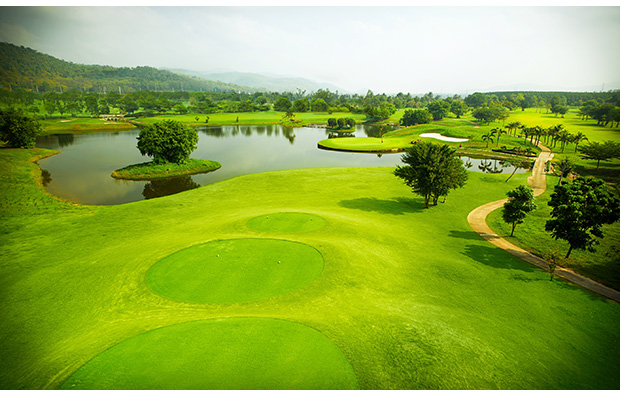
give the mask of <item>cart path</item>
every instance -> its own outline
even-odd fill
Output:
[[[486,224],[486,218],[489,213],[501,207],[508,199],[507,198],[485,204],[471,211],[467,218],[468,221],[473,230],[490,243],[546,271],[549,269],[548,264],[541,258],[511,243],[495,234],[491,228]],[[557,267],[555,271],[555,276],[562,278],[615,301],[620,303],[620,292],[597,282],[591,279],[578,274],[567,268]],[[553,153],[546,147],[539,144],[539,146],[542,150],[535,163],[532,171],[532,175],[528,178],[528,184],[534,189],[534,196],[538,196],[544,192],[546,188],[546,181],[545,166],[546,162],[552,159]]]

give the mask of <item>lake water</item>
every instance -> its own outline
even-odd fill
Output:
[[[39,161],[43,174],[44,184],[50,193],[70,201],[83,204],[103,205],[118,204],[164,196],[231,178],[240,175],[287,169],[327,167],[376,167],[401,165],[400,154],[379,154],[347,153],[317,149],[317,142],[328,137],[329,133],[323,128],[289,128],[278,125],[256,126],[230,126],[199,128],[198,148],[192,153],[191,158],[215,160],[222,164],[221,168],[211,173],[177,177],[150,181],[134,181],[118,180],[111,177],[112,171],[135,163],[148,162],[150,158],[141,156],[136,146],[139,130],[112,133],[108,132],[84,135],[60,134],[41,136],[37,139],[37,147],[59,150],[63,153]],[[511,173],[513,168],[503,168],[498,160],[479,161],[474,159],[462,158],[473,165],[468,170]],[[376,126],[357,125],[356,136],[378,136],[379,130]]]

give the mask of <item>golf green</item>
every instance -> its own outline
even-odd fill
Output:
[[[253,218],[248,222],[248,226],[254,230],[270,232],[294,233],[301,232],[305,232],[319,229],[325,226],[325,220],[321,217],[313,214],[289,212],[283,212],[279,213],[274,213]]]
[[[258,318],[233,318],[233,319],[193,321],[156,329],[128,339],[108,349],[79,368],[59,389],[139,390],[225,390],[286,389],[290,390],[359,389],[356,376],[351,366],[339,349],[322,334],[304,325],[282,320]]]
[[[183,249],[159,261],[149,269],[146,278],[147,285],[157,294],[177,301],[203,303],[228,303],[257,300],[291,292],[309,284],[321,274],[323,267],[323,257],[316,249],[306,244],[284,240],[268,239],[233,239],[213,241]]]

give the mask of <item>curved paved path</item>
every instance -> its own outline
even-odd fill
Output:
[[[549,269],[547,263],[541,258],[511,243],[495,234],[486,223],[486,218],[489,213],[501,207],[509,199],[505,198],[500,200],[488,203],[477,208],[470,212],[467,219],[471,227],[482,237],[494,245],[546,271]],[[620,303],[620,292],[606,286],[588,278],[580,275],[567,268],[557,267],[555,271],[556,276],[579,285],[615,301]],[[535,163],[532,171],[532,175],[528,178],[528,184],[533,188],[535,197],[541,194],[546,190],[546,183],[545,164],[554,156],[548,148],[539,144],[539,146],[542,150]]]

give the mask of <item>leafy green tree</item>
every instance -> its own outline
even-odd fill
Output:
[[[41,125],[33,118],[23,115],[21,111],[11,109],[1,112],[0,125],[0,140],[7,142],[9,147],[21,148],[34,148],[36,143],[36,138],[42,131]]]
[[[99,110],[99,105],[98,101],[97,96],[96,94],[89,94],[86,98],[84,104],[85,102],[85,107],[87,112],[93,115],[97,115],[100,113]]]
[[[562,178],[566,177],[572,172],[575,170],[575,165],[573,161],[568,158],[562,158],[553,169],[554,173],[559,176],[558,186],[562,182]]]
[[[513,236],[516,225],[522,223],[528,213],[537,208],[534,202],[533,188],[523,185],[519,185],[513,190],[507,192],[508,200],[503,206],[502,214],[502,218],[507,224],[512,224],[512,228],[510,236]]]
[[[580,154],[584,159],[595,160],[597,161],[597,165],[596,169],[599,169],[600,161],[608,161],[612,159],[620,156],[620,143],[615,142],[610,140],[608,140],[603,143],[597,142],[590,142],[589,144],[582,146],[579,150]]]
[[[291,109],[292,105],[291,101],[287,98],[283,96],[280,96],[274,103],[274,109],[275,111],[286,112],[290,109]]]
[[[487,96],[483,93],[477,92],[467,96],[464,100],[465,104],[470,107],[476,108],[481,107],[486,104],[487,100]]]
[[[138,138],[137,147],[142,155],[151,156],[154,163],[165,163],[167,162],[179,164],[185,162],[197,147],[198,137],[197,131],[184,125],[180,122],[172,120],[164,120],[150,125],[146,125],[141,128]]]
[[[444,118],[448,113],[450,109],[450,105],[446,102],[442,100],[438,100],[431,103],[427,106],[428,111],[432,114],[433,120],[440,120]]]
[[[620,200],[614,196],[603,180],[579,177],[571,184],[564,182],[556,186],[548,205],[552,207],[551,218],[545,223],[545,230],[549,232],[554,239],[561,239],[567,241],[570,246],[565,258],[568,258],[573,248],[595,252],[594,246],[601,243],[593,237],[603,238],[602,225],[615,223],[620,217]]]
[[[406,109],[401,120],[401,125],[406,126],[410,126],[420,124],[424,124],[432,122],[432,116],[427,109],[415,109],[417,110],[410,109]]]
[[[315,112],[326,112],[328,108],[328,106],[324,99],[320,98],[316,99],[312,102],[312,111]]]
[[[338,129],[343,129],[346,125],[344,118],[338,118],[337,121],[337,125]]]
[[[460,100],[455,100],[451,103],[450,107],[450,111],[458,118],[462,117],[460,116],[466,113],[468,109],[467,105],[462,101]]]
[[[310,106],[308,101],[309,100],[304,98],[302,99],[298,99],[293,102],[292,109],[295,112],[306,112],[309,110]]]
[[[329,118],[327,121],[328,127],[333,129],[337,127],[337,122],[336,118]]]
[[[354,119],[352,118],[345,118],[345,123],[347,127],[347,128],[351,128],[355,127],[356,123]]]
[[[467,172],[463,166],[461,160],[456,155],[456,150],[446,144],[440,145],[428,142],[420,142],[408,148],[401,159],[407,166],[397,166],[393,174],[402,179],[406,185],[412,188],[413,192],[420,195],[424,198],[424,205],[427,209],[431,198],[436,206],[439,196],[446,196],[450,190],[463,186],[467,179]]]

